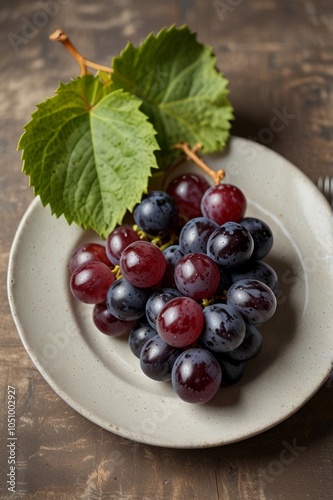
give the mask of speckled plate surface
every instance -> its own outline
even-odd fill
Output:
[[[96,235],[82,230],[50,215],[49,209],[42,207],[38,198],[34,200],[20,223],[11,251],[8,276],[8,292],[12,312],[21,340],[35,365],[56,393],[72,407],[91,421],[112,432],[136,441],[167,447],[194,448],[222,445],[247,438],[270,428],[293,414],[320,388],[329,375],[333,359],[333,330],[331,314],[333,295],[333,217],[329,206],[312,182],[290,163],[265,147],[240,138],[232,138],[228,152],[205,158],[212,168],[224,168],[227,172],[226,181],[241,187],[248,200],[247,215],[257,216],[266,221],[273,230],[275,241],[273,249],[266,259],[277,271],[282,285],[275,317],[261,327],[264,343],[260,356],[248,363],[244,378],[234,386],[222,389],[210,403],[200,406],[186,404],[175,396],[169,383],[154,382],[141,373],[139,363],[129,350],[126,339],[107,337],[95,330],[91,317],[92,306],[80,305],[70,296],[68,263],[71,253],[85,241],[97,241]],[[194,169],[186,164],[179,169]]]

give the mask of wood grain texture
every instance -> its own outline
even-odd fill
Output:
[[[230,81],[231,99],[235,108],[234,134],[260,141],[292,161],[314,181],[320,175],[333,173],[333,3],[325,0],[312,1],[292,0],[215,1],[159,0],[96,2],[85,0],[52,1],[53,8],[44,25],[31,31],[24,30],[26,20],[35,21],[43,3],[2,0],[0,12],[1,42],[0,116],[2,121],[0,139],[1,232],[0,373],[1,398],[0,419],[1,436],[0,445],[0,498],[15,498],[6,490],[5,477],[7,470],[7,385],[15,386],[17,393],[17,489],[24,490],[24,499],[92,499],[183,500],[196,498],[201,500],[306,499],[332,499],[333,483],[332,465],[333,441],[332,382],[327,382],[310,401],[291,418],[259,436],[227,446],[201,450],[172,450],[135,443],[105,431],[78,414],[56,395],[34,367],[17,334],[6,298],[6,275],[10,246],[20,219],[33,197],[26,178],[21,173],[20,155],[16,150],[17,141],[37,102],[52,95],[60,80],[65,81],[77,74],[77,66],[60,45],[48,42],[48,35],[59,27],[65,29],[87,57],[105,64],[125,46],[127,39],[139,44],[150,31],[156,31],[167,25],[188,23],[198,34],[198,38],[214,47],[220,68]],[[284,115],[285,126],[276,131],[272,125],[277,112]],[[9,33],[21,36],[25,41],[14,47]]]

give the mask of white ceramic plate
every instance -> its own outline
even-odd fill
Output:
[[[174,394],[169,383],[161,383],[150,380],[140,370],[139,362],[130,351],[125,339],[107,337],[96,330],[91,319],[92,306],[81,305],[71,297],[69,290],[69,273],[67,265],[71,253],[85,241],[96,241],[96,236],[67,223],[63,218],[57,219],[35,199],[21,221],[11,250],[8,280],[9,297],[13,316],[21,339],[33,362],[54,391],[77,411],[101,427],[132,440],[167,447],[188,448],[217,446],[241,440],[267,430],[293,414],[316,392],[329,376],[333,359],[333,332],[331,310],[333,299],[333,239],[332,214],[329,206],[312,182],[286,160],[261,145],[239,138],[233,138],[226,153],[205,158],[212,168],[224,168],[227,172],[226,181],[241,187],[248,199],[248,215],[258,216],[267,222],[273,230],[275,241],[273,250],[266,260],[277,270],[281,285],[278,310],[273,319],[262,326],[264,345],[260,355],[248,363],[244,378],[234,386],[222,389],[212,402],[202,406],[190,405],[179,400]]]

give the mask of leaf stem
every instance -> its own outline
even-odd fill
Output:
[[[187,156],[189,158],[199,167],[210,176],[213,180],[215,184],[219,184],[223,179],[225,177],[225,173],[223,169],[216,171],[212,170],[199,156],[198,158],[197,151],[202,147],[198,144],[195,144],[193,148],[190,148],[188,143],[176,143],[173,147],[177,149],[181,149]]]
[[[53,41],[57,41],[61,42],[78,63],[80,67],[81,76],[88,74],[87,67],[110,73],[114,72],[112,68],[93,62],[81,55],[71,42],[68,37],[61,29],[57,29],[56,31],[49,36],[49,39]]]

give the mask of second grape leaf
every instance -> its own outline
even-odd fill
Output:
[[[229,137],[230,123],[233,117],[233,109],[228,98],[227,79],[216,69],[216,59],[210,46],[197,42],[195,34],[185,26],[180,28],[174,27],[162,29],[157,36],[151,35],[136,49],[130,42],[119,56],[114,58],[112,64],[114,71],[112,76],[113,88],[121,88],[138,96],[142,101],[141,110],[147,114],[157,133],[157,140],[161,149],[158,156],[160,166],[166,166],[179,152],[171,149],[174,144],[180,142],[187,142],[192,146],[196,143],[200,143],[206,153],[222,150],[225,146]]]

